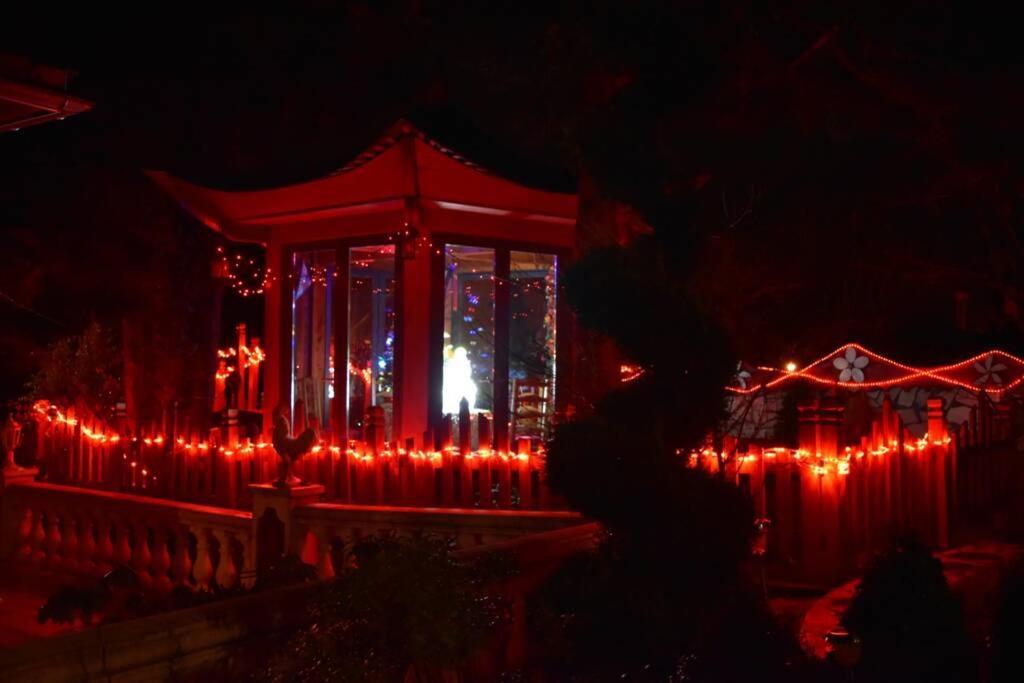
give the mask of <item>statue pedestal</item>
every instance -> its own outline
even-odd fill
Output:
[[[294,510],[320,501],[326,489],[321,485],[302,485],[290,487],[271,484],[251,484],[249,488],[252,496],[252,536],[254,543],[255,568],[258,573],[287,554],[300,555],[304,538],[294,523]]]
[[[4,491],[11,483],[26,482],[32,482],[38,474],[38,469],[34,467],[6,467],[0,468],[0,491]]]

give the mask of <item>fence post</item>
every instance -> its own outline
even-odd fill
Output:
[[[385,415],[383,407],[376,405],[372,405],[367,412],[367,422],[366,429],[367,437],[366,442],[371,449],[375,456],[379,454],[384,450],[385,440]]]
[[[450,414],[446,414],[442,420],[440,432],[438,435],[438,441],[437,450],[442,450],[452,447],[452,417]]]
[[[944,441],[948,434],[944,413],[944,400],[940,397],[929,398],[927,402],[927,419],[928,441]]]
[[[993,419],[993,440],[997,442],[1002,442],[1008,440],[1010,436],[1010,406],[1004,402],[1002,403],[997,403],[993,405],[994,412]]]
[[[472,433],[471,417],[467,398],[462,398],[459,403],[458,436],[459,452],[464,456],[471,452],[471,441]]]

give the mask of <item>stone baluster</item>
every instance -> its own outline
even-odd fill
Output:
[[[256,573],[253,541],[249,535],[245,533],[235,536],[235,539],[241,547],[242,566],[239,575],[241,585],[245,588],[251,588],[255,582],[256,578]]]
[[[171,569],[174,582],[177,585],[187,584],[190,580],[192,569],[192,560],[189,551],[189,537],[186,529],[182,528],[177,531],[175,539],[175,546]]]
[[[197,542],[196,558],[193,568],[193,576],[197,589],[202,590],[209,590],[214,574],[214,570],[210,556],[209,537],[210,533],[208,529],[204,527],[193,527],[193,533],[195,534]]]
[[[47,536],[45,525],[46,519],[46,514],[40,509],[36,511],[34,528],[32,533],[31,542],[31,558],[34,563],[40,564],[45,560],[46,556],[45,547]]]
[[[130,526],[128,520],[118,520],[112,523],[112,532],[115,537],[113,548],[112,563],[130,566],[132,558],[132,550],[129,538],[130,534]]]
[[[335,574],[332,557],[332,546],[333,536],[331,528],[325,525],[318,525],[312,530],[316,539],[317,551],[317,561],[316,565],[318,576],[322,579],[329,579],[334,578]]]
[[[74,572],[79,569],[79,545],[78,522],[77,516],[70,512],[65,511],[62,516],[64,529],[62,550],[63,568],[67,571]]]
[[[62,559],[60,553],[62,545],[62,537],[60,527],[60,520],[59,516],[56,512],[52,512],[47,515],[47,524],[46,541],[45,545],[47,558],[47,566],[51,568],[57,568],[60,564]]]
[[[167,545],[168,531],[160,525],[155,525],[153,529],[153,539],[152,556],[150,568],[153,578],[153,585],[159,592],[169,592],[173,586],[168,574],[171,564],[171,560]]]
[[[84,514],[79,517],[79,569],[84,573],[93,575],[97,573],[97,561],[98,546],[94,536],[95,532],[95,522],[91,514]]]
[[[14,556],[20,560],[26,560],[30,558],[32,554],[32,545],[34,514],[31,508],[26,506],[21,516],[21,520],[17,528],[16,542]]]
[[[224,589],[230,589],[234,587],[238,579],[238,572],[234,558],[233,545],[234,533],[226,530],[217,529],[212,532],[220,545],[219,559],[216,571],[215,579],[218,586]]]
[[[294,537],[296,544],[296,549],[299,557],[303,563],[316,567],[319,560],[319,545],[313,529],[303,525],[294,532]]]
[[[114,548],[111,536],[112,528],[110,517],[100,511],[96,525],[96,559],[97,573],[104,574],[111,569],[114,557]]]
[[[149,527],[145,520],[136,520],[133,525],[135,542],[131,558],[132,566],[136,571],[143,586],[149,587],[152,582],[150,571],[153,557],[149,545]]]

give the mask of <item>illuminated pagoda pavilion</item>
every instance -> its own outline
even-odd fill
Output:
[[[447,428],[446,414],[457,424],[463,398],[473,416],[472,447],[505,449],[520,439],[543,440],[567,399],[568,319],[558,293],[559,274],[576,241],[577,196],[528,188],[496,176],[437,143],[406,122],[399,122],[363,154],[333,174],[301,184],[257,191],[227,192],[201,187],[159,171],[149,175],[197,219],[232,241],[262,244],[266,249],[264,366],[261,409],[265,427],[277,405],[289,408],[297,428],[314,421],[331,440],[368,440],[370,429],[383,430],[385,442],[428,439]]]

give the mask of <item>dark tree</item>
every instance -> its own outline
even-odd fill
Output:
[[[1002,588],[992,635],[993,649],[992,680],[996,683],[1007,683],[1024,680],[1024,661],[1020,654],[1020,646],[1024,639],[1024,567],[1017,567],[1015,571],[1006,579]]]
[[[117,338],[112,332],[96,322],[91,322],[82,333],[60,339],[48,348],[38,370],[32,377],[28,385],[30,399],[56,402],[63,407],[85,405],[97,419],[110,419],[115,405],[123,396],[122,380],[123,362]]]
[[[719,422],[722,390],[734,363],[728,342],[689,292],[689,267],[696,245],[678,241],[681,231],[697,237],[695,230],[673,230],[666,207],[658,207],[654,233],[625,246],[593,250],[569,271],[568,294],[581,323],[614,339],[626,357],[646,369],[642,377],[603,397],[592,414],[559,426],[549,447],[547,481],[576,509],[601,522],[607,531],[597,555],[580,557],[560,569],[534,600],[532,623],[545,668],[568,680],[664,680],[673,676],[688,680],[745,681],[756,672],[770,679],[792,675],[793,648],[752,593],[745,572],[754,517],[749,500],[724,479],[686,466],[685,455]],[[722,643],[755,633],[757,640],[741,640],[747,656],[739,657]]]
[[[941,562],[920,542],[911,539],[902,541],[875,559],[862,578],[851,603],[841,620],[843,626],[862,642],[862,656],[857,670],[858,680],[933,683],[976,680],[976,672],[960,603],[950,589],[942,570]]]

